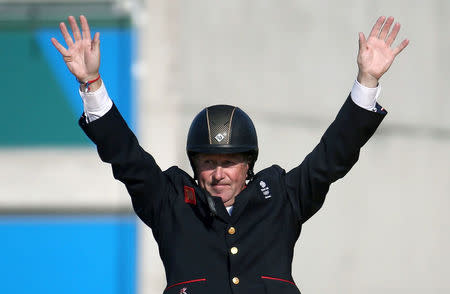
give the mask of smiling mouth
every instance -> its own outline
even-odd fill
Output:
[[[226,189],[229,185],[225,184],[213,184],[215,185],[211,185],[212,190],[219,192],[221,192]]]

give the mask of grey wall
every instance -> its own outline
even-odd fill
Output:
[[[257,171],[275,162],[288,169],[297,165],[314,146],[350,91],[357,72],[356,60],[358,31],[368,33],[379,15],[393,15],[403,25],[398,40],[407,37],[412,41],[381,81],[382,93],[379,102],[388,109],[389,114],[372,140],[364,147],[358,164],[344,179],[333,185],[323,209],[305,225],[297,247],[293,265],[294,277],[304,293],[449,293],[450,287],[448,265],[450,261],[449,209],[450,103],[448,98],[450,1],[272,1],[268,0],[248,1],[167,1],[148,1],[136,18],[140,33],[140,51],[136,71],[140,89],[141,141],[155,156],[163,168],[176,164],[190,171],[184,151],[186,136],[191,119],[204,106],[217,103],[237,104],[250,114],[256,125],[260,140],[260,157],[256,167]],[[144,293],[158,293],[164,285],[164,277],[156,251],[148,229],[142,228],[145,234],[142,251],[145,255],[141,267],[141,288]]]

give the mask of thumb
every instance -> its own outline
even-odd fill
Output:
[[[359,49],[360,51],[365,49],[367,41],[366,40],[364,33],[360,32],[359,35]]]
[[[100,38],[99,40],[100,34],[99,32],[96,32],[93,39],[92,45],[92,49],[95,50],[99,50],[100,42]]]

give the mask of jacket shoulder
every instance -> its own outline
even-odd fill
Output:
[[[198,190],[198,185],[195,179],[186,172],[177,166],[173,166],[163,172],[169,180],[174,192],[171,201],[175,201],[179,197],[185,195],[185,188],[187,187]]]
[[[256,180],[256,178],[272,176],[281,176],[287,173],[286,172],[286,171],[278,165],[274,165],[276,164],[273,165],[262,170],[256,173],[254,177]]]
[[[172,166],[163,172],[172,182],[174,184],[178,184],[182,183],[185,185],[196,185],[196,182],[192,176],[191,176],[186,172],[177,166]]]
[[[269,192],[265,191],[270,189],[271,193],[272,191],[271,196],[279,195],[275,198],[283,199],[285,194],[286,188],[285,184],[284,177],[286,173],[284,169],[277,165],[273,165],[260,171],[256,174],[252,180],[253,184],[261,190],[266,197]]]

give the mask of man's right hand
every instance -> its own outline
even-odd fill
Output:
[[[81,34],[74,16],[68,16],[68,21],[71,27],[75,42],[73,41],[64,22],[61,22],[59,26],[68,48],[67,49],[54,38],[50,39],[52,43],[61,54],[70,72],[80,81],[85,82],[93,80],[99,76],[100,56],[100,47],[99,32],[95,33],[94,37],[92,40],[87,20],[85,16],[81,15],[79,18],[81,24],[82,32]],[[98,84],[102,83],[100,80]]]

